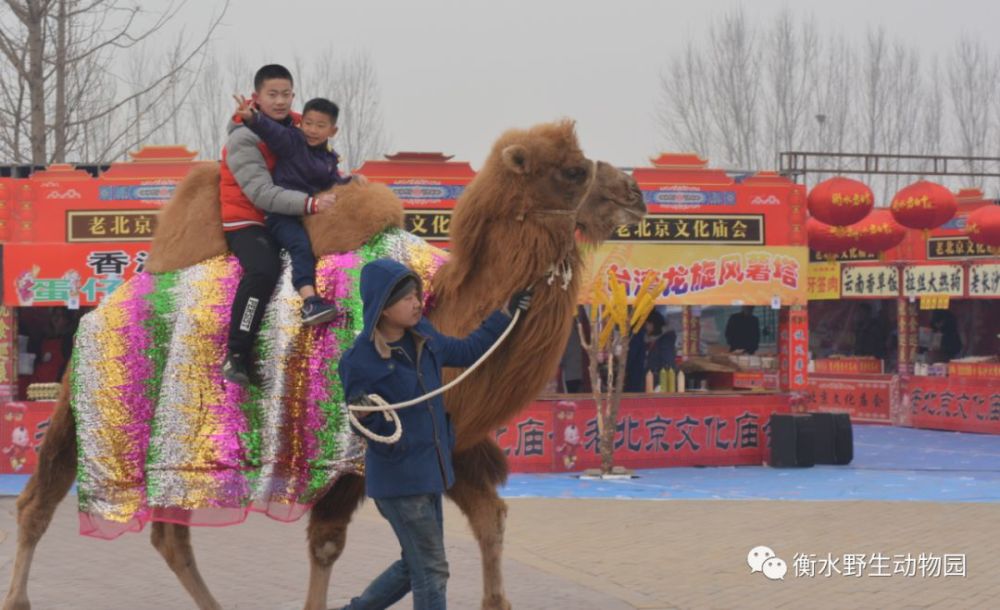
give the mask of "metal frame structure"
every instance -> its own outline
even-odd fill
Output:
[[[779,153],[779,173],[795,181],[810,174],[906,175],[968,177],[1000,178],[1000,157],[886,154],[874,153],[839,153],[786,151]]]

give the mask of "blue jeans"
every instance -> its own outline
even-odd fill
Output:
[[[312,246],[301,217],[276,214],[268,214],[265,219],[266,226],[276,242],[290,254],[292,266],[292,279],[293,287],[297,290],[304,286],[315,286],[316,260],[313,253]]]
[[[360,596],[354,598],[343,610],[381,610],[387,608],[413,590],[413,610],[444,610],[446,606],[446,587],[449,574],[443,541],[442,497],[439,493],[389,498],[374,499],[379,511],[389,522],[399,541],[402,549],[402,558],[392,564],[368,586]]]

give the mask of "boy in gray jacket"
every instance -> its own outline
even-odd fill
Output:
[[[260,138],[235,119],[229,126],[229,137],[221,155],[220,196],[223,226],[228,246],[240,262],[243,272],[232,306],[227,352],[222,371],[225,379],[243,386],[249,384],[253,344],[259,330],[265,308],[280,277],[281,267],[278,247],[265,226],[264,212],[300,216],[318,212],[331,206],[334,199],[332,194],[312,197],[305,193],[284,189],[274,185],[271,174],[276,158]],[[294,96],[292,75],[285,67],[269,63],[255,73],[253,101],[258,110],[279,123],[293,124],[299,117],[290,111]]]

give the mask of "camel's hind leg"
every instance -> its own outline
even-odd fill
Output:
[[[483,610],[509,610],[511,606],[504,593],[502,570],[503,537],[507,510],[506,504],[497,493],[497,486],[506,481],[507,473],[506,459],[496,444],[491,441],[484,441],[453,457],[456,482],[447,495],[457,504],[469,520],[472,531],[480,546],[484,590],[482,604]]]
[[[314,505],[310,514],[308,533],[310,565],[310,577],[305,610],[325,610],[330,577],[334,563],[342,553],[346,542],[346,531],[352,516],[364,497],[364,480],[361,476],[350,474],[341,476],[327,494]]]
[[[75,424],[68,400],[68,373],[64,377],[60,396],[48,430],[40,448],[38,466],[17,500],[17,519],[18,527],[17,548],[10,587],[2,610],[25,610],[30,608],[27,592],[28,577],[35,548],[51,521],[56,508],[71,487],[76,473],[76,447]]]
[[[213,597],[198,571],[190,541],[190,530],[189,526],[158,522],[153,522],[151,541],[153,545],[162,556],[201,610],[218,610],[222,608]]]

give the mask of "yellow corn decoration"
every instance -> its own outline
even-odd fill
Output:
[[[595,282],[593,304],[591,315],[595,324],[601,323],[598,344],[604,350],[617,329],[619,336],[627,338],[638,331],[656,304],[657,296],[664,290],[665,282],[655,273],[646,273],[636,294],[633,305],[629,305],[626,285],[613,273],[609,270],[605,282]]]
[[[615,311],[615,322],[622,336],[627,336],[629,328],[627,292],[625,285],[620,282],[615,277],[614,291],[615,289],[615,301],[614,305]]]
[[[647,305],[652,299],[651,293],[643,292],[637,298],[630,322],[632,329],[632,334],[636,333],[645,320],[644,312],[646,312]]]
[[[599,342],[600,347],[602,350],[606,348],[611,336],[611,334],[615,327],[613,324],[607,324],[603,329],[600,335]]]

